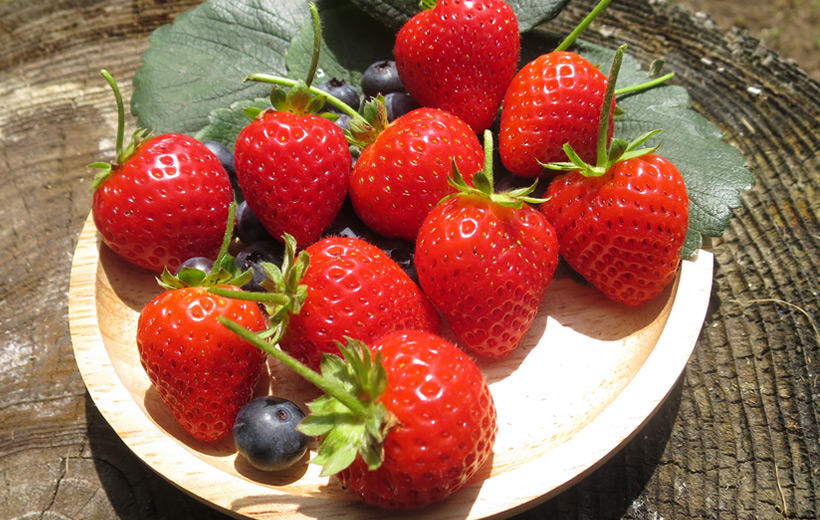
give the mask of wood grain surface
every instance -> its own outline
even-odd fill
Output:
[[[609,45],[629,43],[630,52],[645,63],[663,55],[679,84],[688,88],[698,111],[719,126],[744,155],[758,183],[742,199],[722,238],[713,240],[715,271],[712,303],[694,354],[671,396],[633,441],[593,474],[545,504],[520,515],[522,519],[585,519],[816,518],[820,507],[820,438],[818,434],[818,260],[820,253],[818,152],[820,141],[820,85],[741,30],[719,31],[710,19],[655,0],[615,1],[585,35],[592,41]],[[119,79],[126,96],[150,31],[198,2],[154,0],[8,0],[0,3],[0,213],[0,261],[6,266],[0,292],[1,364],[0,377],[0,518],[171,519],[223,519],[224,515],[188,497],[142,464],[109,427],[88,397],[73,357],[68,329],[68,279],[71,256],[91,201],[89,162],[113,156],[116,114],[107,88],[97,73],[104,65]],[[574,25],[592,5],[592,0],[576,0],[550,27],[561,32]]]

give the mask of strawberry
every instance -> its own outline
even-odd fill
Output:
[[[292,88],[286,96],[278,89],[274,89],[271,97],[275,110],[265,110],[241,131],[236,142],[234,156],[238,182],[249,207],[272,237],[280,237],[285,233],[291,234],[302,247],[315,241],[338,213],[346,197],[352,160],[349,148],[343,131],[329,120],[311,113],[324,104],[325,99],[312,97],[306,85],[302,83]]]
[[[108,72],[103,70],[102,74],[114,92],[118,108],[117,158],[114,164],[98,162],[89,165],[100,170],[92,185],[94,190],[92,212],[95,224],[105,245],[127,261],[153,271],[174,270],[187,258],[199,256],[216,258],[233,194],[229,177],[219,160],[204,144],[188,136],[172,133],[151,137],[145,129],[135,132],[132,142],[124,149],[124,111],[122,98],[115,82]]]
[[[420,285],[432,302],[447,319],[460,345],[479,355],[494,358],[504,357],[514,350],[534,319],[543,296],[552,279],[558,263],[558,243],[553,227],[541,213],[527,203],[537,203],[543,200],[528,197],[536,185],[506,193],[494,193],[492,183],[492,134],[485,132],[485,168],[473,176],[475,187],[468,187],[455,167],[453,185],[459,189],[458,193],[448,198],[430,212],[419,232],[416,244],[415,259]]]
[[[547,165],[551,168],[574,170],[554,179],[547,191],[547,200],[540,209],[555,227],[558,237],[560,253],[569,265],[612,300],[635,306],[644,304],[657,296],[673,279],[680,261],[680,254],[686,235],[688,223],[688,198],[684,181],[679,171],[671,162],[653,153],[656,148],[637,149],[639,145],[658,132],[650,132],[629,143],[619,139],[613,140],[611,148],[607,150],[605,136],[609,122],[607,117],[598,136],[598,163],[590,165],[581,160],[569,145],[564,148],[571,162]],[[617,52],[604,102],[606,108],[611,104],[617,74],[623,52],[623,46]]]
[[[579,156],[586,161],[594,160],[596,152],[596,142],[602,111],[603,98],[607,83],[607,77],[585,59],[576,53],[564,51],[555,51],[538,57],[524,66],[511,81],[504,97],[499,134],[499,153],[505,167],[514,174],[527,177],[535,177],[544,174],[543,163],[556,162],[564,159],[563,145],[568,142]],[[610,118],[615,111],[614,102],[610,109]],[[612,128],[606,137],[611,138]]]
[[[373,342],[388,332],[408,328],[438,333],[441,321],[435,310],[418,287],[401,268],[380,249],[358,238],[327,237],[307,247],[297,260],[286,260],[283,275],[274,277],[301,284],[304,288],[269,287],[273,293],[287,292],[297,304],[288,310],[289,316],[273,308],[271,314],[282,318],[284,324],[272,318],[272,323],[280,325],[282,337],[280,343],[282,349],[317,370],[323,353],[338,353],[337,343],[347,337]],[[288,238],[286,242],[286,258],[293,258],[294,247]],[[288,265],[295,266],[294,273],[290,274]]]
[[[310,413],[298,427],[304,434],[323,437],[313,462],[323,466],[322,475],[338,475],[341,485],[369,504],[392,509],[417,508],[444,499],[465,485],[491,457],[497,429],[497,414],[490,390],[478,366],[458,347],[436,335],[422,331],[400,330],[386,335],[368,347],[361,341],[349,340],[346,345],[339,345],[340,357],[328,354],[323,358],[321,376],[257,336],[227,320],[222,321],[236,334],[264,350],[320,388],[326,394],[309,403]]]
[[[495,119],[507,86],[516,72],[520,51],[520,39],[516,15],[510,6],[502,0],[465,1],[459,0],[441,0],[434,2],[427,0],[426,5],[436,4],[433,8],[420,12],[407,21],[398,32],[394,47],[394,56],[401,80],[412,97],[422,105],[444,109],[460,117],[478,134],[489,127]]]
[[[237,285],[244,284],[251,275],[249,271],[237,276],[233,267],[233,259],[225,252],[229,240],[223,240],[223,249],[211,271],[207,273],[185,267],[175,276],[164,270],[160,283],[166,290],[145,305],[139,316],[136,339],[141,363],[161,399],[184,430],[200,441],[215,442],[230,432],[239,409],[252,398],[254,387],[265,369],[265,355],[255,347],[233,334],[217,320],[222,315],[256,332],[266,328],[265,317],[256,303],[209,293],[209,287],[214,286],[228,292],[238,291]],[[232,230],[233,218],[231,213],[228,230]],[[231,238],[228,231],[225,238]]]
[[[413,241],[423,220],[429,211],[441,198],[454,190],[446,182],[453,159],[463,171],[473,172],[481,168],[482,150],[477,138],[468,125],[455,116],[444,111],[430,108],[419,108],[408,113],[387,125],[385,118],[375,128],[384,128],[370,143],[365,145],[353,169],[350,180],[350,198],[355,212],[368,227],[385,236]],[[369,104],[367,108],[382,113],[383,105],[376,102],[376,108]]]

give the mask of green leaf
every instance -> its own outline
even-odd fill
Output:
[[[679,170],[684,178],[690,200],[688,233],[681,255],[685,258],[690,256],[701,246],[704,236],[712,237],[721,235],[727,224],[733,209],[740,205],[740,193],[753,185],[755,179],[745,165],[745,160],[741,152],[727,142],[721,130],[692,108],[689,96],[683,87],[665,84],[645,91],[620,97],[616,101],[625,113],[615,119],[614,135],[630,141],[656,129],[662,129],[659,134],[646,141],[649,146],[661,145],[656,153],[671,161]],[[619,75],[618,88],[639,84],[651,80],[649,70],[643,70],[637,60],[626,53]],[[610,64],[615,51],[579,40],[574,50],[594,64]],[[534,31],[525,37],[527,53],[533,56],[552,50],[555,36],[541,31]]]
[[[353,0],[354,4],[358,5],[362,10],[392,30],[397,31],[407,20],[420,11],[419,0]],[[570,0],[506,0],[516,14],[520,32],[528,31],[536,26],[557,16]]]
[[[150,45],[143,55],[143,63],[135,75],[132,108],[141,126],[160,133],[174,131],[193,135],[209,123],[208,117],[212,110],[229,106],[237,100],[267,96],[270,86],[242,82],[247,74],[257,72],[285,74],[285,56],[291,40],[309,20],[309,12],[305,0],[248,0],[241,2],[230,0],[210,0],[178,16],[172,24],[159,27],[150,37]]]
[[[213,140],[223,144],[233,151],[237,137],[241,131],[250,122],[248,111],[252,109],[256,113],[269,107],[271,102],[269,98],[259,98],[252,100],[241,100],[233,103],[227,108],[214,109],[208,116],[208,124],[195,133],[195,137],[200,140]]]

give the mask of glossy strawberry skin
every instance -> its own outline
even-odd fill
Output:
[[[456,346],[435,335],[417,331],[398,331],[383,337],[370,347],[381,354],[387,377],[387,388],[379,400],[398,420],[398,425],[390,430],[384,442],[384,461],[378,469],[371,471],[360,457],[339,474],[340,481],[347,489],[360,496],[364,502],[385,508],[404,509],[419,507],[442,499],[459,489],[472,478],[491,455],[497,429],[495,405],[485,379],[476,364]]]
[[[519,209],[509,208],[477,197],[460,195],[447,200],[431,211],[420,231],[416,245],[415,260],[420,284],[425,293],[446,318],[460,345],[479,355],[492,358],[501,358],[513,351],[532,324],[544,294],[553,277],[558,261],[557,237],[551,225],[540,212],[526,204]]]
[[[499,153],[505,167],[514,174],[526,177],[535,177],[543,175],[545,170],[539,163],[559,162],[568,160],[562,146],[567,142],[585,162],[595,163],[597,155],[597,140],[607,77],[585,59],[573,52],[555,51],[538,57],[523,67],[512,80],[505,94],[499,132]],[[612,136],[612,124],[608,130],[608,142]],[[611,118],[616,106],[613,102]]]
[[[197,256],[215,258],[219,250],[228,216],[229,205],[233,200],[233,192],[228,175],[215,155],[200,142],[181,134],[170,133],[154,137],[142,143],[124,163],[114,167],[111,175],[94,192],[92,209],[94,221],[104,243],[117,254],[132,263],[156,272],[166,267],[173,272],[185,259]]]
[[[190,287],[165,291],[148,303],[142,311],[138,320],[137,343],[141,363],[162,400],[186,432],[201,441],[215,442],[230,432],[239,409],[252,398],[254,388],[265,369],[265,356],[262,351],[241,339],[217,321],[219,316],[224,316],[253,331],[265,329],[265,318],[256,303],[213,295],[202,287]],[[236,290],[233,286],[223,285],[218,287]]]
[[[461,117],[477,134],[489,127],[495,119],[507,86],[517,70],[520,48],[520,40],[517,19],[509,5],[501,0],[468,1],[454,0],[440,0],[433,9],[420,12],[410,19],[397,34],[394,50],[394,56],[401,79],[411,96],[423,106],[440,108]]]
[[[291,316],[287,331],[281,343],[283,349],[317,371],[323,352],[339,354],[336,341],[344,343],[347,336],[369,344],[389,332],[404,329],[415,329],[437,333],[440,329],[440,317],[419,288],[399,266],[380,249],[358,238],[326,237],[306,248],[311,262],[301,282],[307,287],[307,297],[299,313]]]
[[[336,216],[346,197],[352,161],[348,145],[342,130],[328,120],[314,115],[300,115],[284,112],[269,110],[240,131],[235,147],[235,165],[239,184],[248,205],[271,236],[278,239],[285,233],[291,234],[302,248],[315,241]]]
[[[657,155],[650,154],[616,163],[603,177],[586,177],[575,171],[554,178],[547,191],[548,201],[542,204],[540,209],[554,226],[558,236],[560,253],[569,265],[612,300],[635,306],[641,305],[657,297],[674,278],[688,227],[688,197],[683,179],[674,164]]]
[[[447,182],[454,158],[460,171],[471,173],[464,176],[469,184],[473,172],[478,171],[483,164],[483,151],[476,136],[465,123],[455,116],[439,109],[419,108],[395,120],[372,143],[365,147],[353,169],[350,182],[350,198],[356,213],[366,225],[381,235],[413,241],[423,220],[429,211],[441,198],[454,190]]]

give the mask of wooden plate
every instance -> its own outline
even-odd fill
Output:
[[[608,458],[634,434],[664,400],[681,373],[693,349],[703,321],[710,294],[713,259],[710,253],[701,250],[695,259],[684,261],[675,282],[656,300],[636,310],[615,304],[567,276],[556,278],[546,293],[539,315],[519,349],[502,361],[480,362],[498,406],[499,430],[493,458],[475,478],[455,495],[422,511],[426,519],[505,517],[542,502],[581,477]],[[69,297],[69,319],[75,358],[89,392],[104,417],[132,451],[163,477],[196,498],[238,518],[286,519],[299,518],[394,518],[419,514],[382,511],[360,504],[332,479],[319,477],[317,467],[304,461],[284,473],[268,474],[256,471],[236,455],[231,439],[212,447],[191,439],[175,424],[140,365],[134,337],[139,310],[160,291],[153,274],[124,262],[99,242],[91,215],[80,233],[71,271]],[[301,403],[316,397],[316,390],[270,363],[272,391]]]

